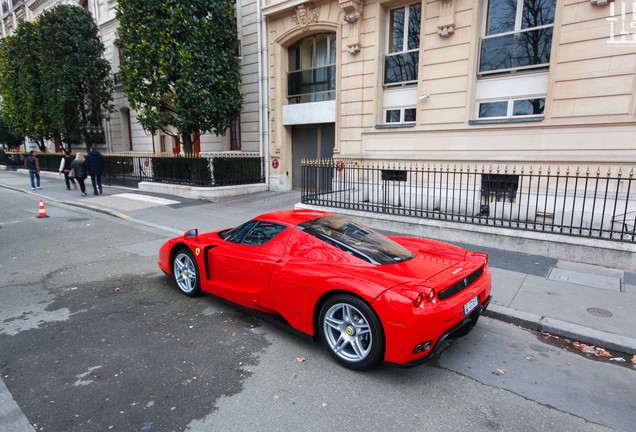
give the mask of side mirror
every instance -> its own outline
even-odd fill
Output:
[[[197,237],[198,235],[198,229],[193,229],[186,231],[184,234],[184,238]]]

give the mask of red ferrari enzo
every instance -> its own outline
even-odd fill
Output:
[[[491,277],[486,254],[473,252],[438,241],[398,236],[387,237],[337,214],[304,210],[290,210],[263,214],[235,228],[201,234],[195,229],[166,242],[159,251],[159,268],[173,278],[183,294],[194,297],[203,291],[284,321],[293,328],[315,338],[319,336],[333,358],[346,367],[356,370],[368,369],[382,362],[408,366],[416,365],[431,358],[444,340],[463,336],[469,332],[491,300]]]

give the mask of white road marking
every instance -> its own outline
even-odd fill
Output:
[[[94,371],[102,368],[102,366],[100,365],[98,366],[89,367],[87,372],[77,375],[75,376],[78,378],[73,385],[77,387],[78,386],[83,386],[88,385],[94,382],[94,380],[86,380],[82,379],[85,378],[89,377],[89,374],[94,379],[97,375]]]
[[[146,195],[127,193],[122,193],[120,194],[116,194],[111,196],[126,198],[139,201],[148,202],[160,205],[169,205],[178,204],[181,202],[172,200]]]

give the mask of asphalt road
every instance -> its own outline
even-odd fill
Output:
[[[194,299],[182,296],[156,266],[156,250],[168,234],[151,227],[76,208],[56,204],[47,206],[48,219],[36,219],[37,197],[0,188],[0,375],[9,392],[35,430],[50,431],[322,431],[326,430],[425,431],[483,430],[496,431],[571,431],[632,430],[636,420],[636,371],[616,365],[596,362],[547,343],[538,334],[483,317],[469,336],[452,342],[436,360],[414,369],[379,368],[365,373],[354,373],[337,365],[319,345],[208,296]]]

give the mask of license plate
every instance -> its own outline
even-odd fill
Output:
[[[464,315],[466,315],[469,313],[478,306],[479,302],[479,297],[477,296],[473,298],[470,301],[464,305]]]

